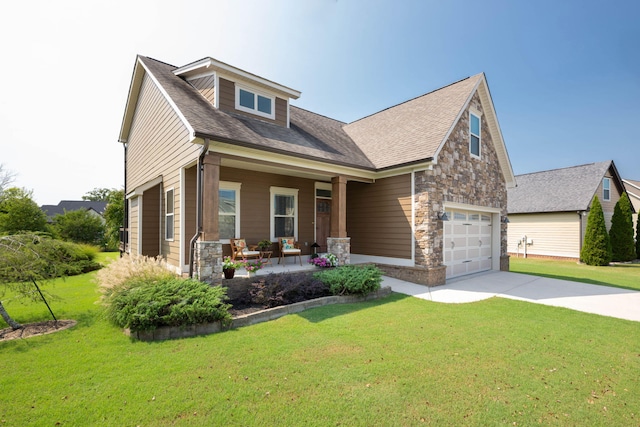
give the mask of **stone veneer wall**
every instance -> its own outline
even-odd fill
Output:
[[[416,245],[415,252],[416,264],[430,269],[441,266],[443,262],[443,222],[437,219],[437,213],[441,211],[446,202],[451,202],[486,207],[501,208],[501,216],[507,215],[507,189],[479,96],[475,92],[469,106],[481,114],[481,159],[472,157],[469,150],[469,107],[461,116],[439,154],[436,163],[431,170],[415,172],[415,196],[414,203],[416,223]],[[500,259],[501,270],[504,265],[508,268],[506,224],[499,222],[501,229]]]
[[[350,237],[345,238],[327,237],[327,251],[332,254],[336,255],[338,259],[338,265],[341,266],[346,264],[350,264]]]
[[[218,241],[197,241],[195,246],[194,261],[194,278],[206,283],[215,284],[220,284],[222,280],[222,243]]]

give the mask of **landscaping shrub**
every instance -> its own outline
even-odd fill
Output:
[[[306,273],[298,273],[296,274],[271,274],[265,277],[265,279],[252,284],[249,294],[250,302],[255,304],[259,304],[266,308],[281,306],[330,295],[329,287],[321,281]]]
[[[365,295],[380,288],[382,280],[382,272],[374,265],[359,266],[351,265],[346,265],[333,269],[329,269],[318,272],[314,274],[315,278],[320,280],[328,285],[331,293],[335,295],[356,294]]]
[[[129,287],[125,285],[113,291],[108,303],[106,313],[108,319],[119,327],[128,328],[132,331],[152,330],[162,326],[182,326],[219,321],[228,321],[231,317],[228,310],[231,306],[226,303],[226,288],[220,287],[213,287],[193,279],[183,279],[175,277],[151,282],[147,282],[135,277]]]
[[[624,192],[618,201],[615,206],[613,215],[611,221],[611,226],[609,234],[612,250],[612,261],[630,261],[636,259],[636,250],[635,246],[631,203],[626,192]]]
[[[608,265],[611,260],[612,251],[609,236],[607,232],[602,207],[596,195],[592,203],[588,218],[583,247],[580,254],[580,260],[588,265],[599,266],[603,266]]]
[[[109,264],[97,273],[97,280],[100,290],[103,295],[103,303],[108,304],[108,300],[115,290],[119,290],[127,287],[131,287],[141,283],[148,283],[175,278],[177,276],[167,268],[165,261],[161,258],[152,258],[140,255],[126,255]]]

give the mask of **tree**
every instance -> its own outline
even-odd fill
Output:
[[[638,219],[637,218],[636,229],[636,255],[639,259],[640,257],[640,215]]]
[[[111,190],[107,200],[108,203],[103,214],[106,226],[105,237],[107,248],[114,250],[118,248],[119,240],[120,240],[119,229],[123,226],[124,218],[124,190]]]
[[[0,196],[0,234],[15,234],[26,231],[37,232],[47,232],[49,229],[46,215],[38,206],[32,198],[32,192],[14,187],[5,190]]]
[[[608,265],[611,260],[611,253],[612,251],[609,236],[607,232],[602,207],[597,196],[595,196],[591,206],[587,222],[587,226],[583,245],[580,256],[581,261],[589,265],[603,266]]]
[[[76,243],[83,243],[90,244],[102,247],[104,243],[105,227],[103,219],[88,210],[80,209],[79,210],[67,211],[63,214],[56,215],[53,220],[53,229],[57,236],[66,241],[70,241]]]
[[[7,189],[10,184],[15,180],[15,173],[5,169],[3,164],[0,164],[0,197],[6,188]]]
[[[24,234],[22,235],[0,236],[0,297],[4,297],[7,290],[11,290],[20,298],[24,298],[34,301],[41,299],[45,302],[55,321],[56,320],[37,281],[45,281],[57,277],[58,266],[62,261],[59,257],[60,252],[51,247],[52,239],[32,234]],[[21,325],[11,318],[0,299],[0,315],[12,329],[21,329]]]
[[[611,227],[609,233],[612,250],[612,261],[630,261],[635,259],[636,257],[631,203],[625,191],[615,205],[614,212],[611,222]]]
[[[118,191],[114,189],[102,188],[95,188],[88,192],[83,196],[82,195],[82,200],[91,201],[108,201],[110,196],[113,191]]]

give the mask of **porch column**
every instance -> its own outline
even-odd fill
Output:
[[[221,158],[217,155],[207,154],[203,159],[201,204],[202,210],[202,233],[200,239],[196,242],[195,255],[195,267],[197,279],[203,282],[215,284],[221,283],[222,277],[222,245],[220,241],[219,224],[219,187]]]
[[[219,241],[219,197],[220,167],[221,161],[220,156],[208,154],[203,159],[202,205],[202,223],[203,231],[202,240],[207,241]]]
[[[332,178],[332,193],[331,216],[331,224],[330,235],[327,239],[328,252],[337,256],[339,265],[350,264],[350,239],[347,235],[346,222],[346,192],[347,178],[344,176],[337,176]]]

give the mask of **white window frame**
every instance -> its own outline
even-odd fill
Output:
[[[298,240],[298,197],[299,189],[279,187],[270,187],[270,239],[275,242],[278,237],[289,237],[287,236],[275,236],[275,195],[286,196],[294,196],[294,212],[293,216],[294,220],[294,238]]]
[[[165,225],[164,229],[165,231],[164,236],[166,241],[175,241],[175,189],[172,187],[166,190],[164,195],[165,197],[164,202],[165,208]],[[172,196],[171,212],[169,212],[168,194],[171,193]],[[171,225],[172,235],[173,236],[169,237],[168,232],[168,228],[169,224]]]
[[[607,177],[603,178],[603,200],[606,201],[610,201],[611,199],[611,179]]]
[[[234,237],[237,238],[241,236],[240,225],[240,197],[241,183],[222,181],[220,181],[219,186],[219,190],[235,191],[236,195],[236,207],[235,218],[236,216],[235,225],[235,233]],[[230,239],[219,239],[223,243],[230,243]],[[223,215],[219,209],[219,216]]]
[[[251,87],[247,86],[240,85],[236,83],[235,86],[235,109],[270,119],[275,120],[275,97],[255,89]],[[254,95],[254,109],[253,109],[240,105],[240,89],[251,93]],[[261,96],[270,100],[271,104],[271,115],[258,110],[258,96]]]
[[[482,146],[481,134],[482,132],[482,124],[481,115],[470,111],[469,116],[469,151],[471,156],[475,158],[481,158]],[[472,133],[472,128],[471,123],[472,121],[471,116],[477,117],[479,124],[479,134]],[[473,153],[472,148],[472,136],[478,137],[478,154]]]

